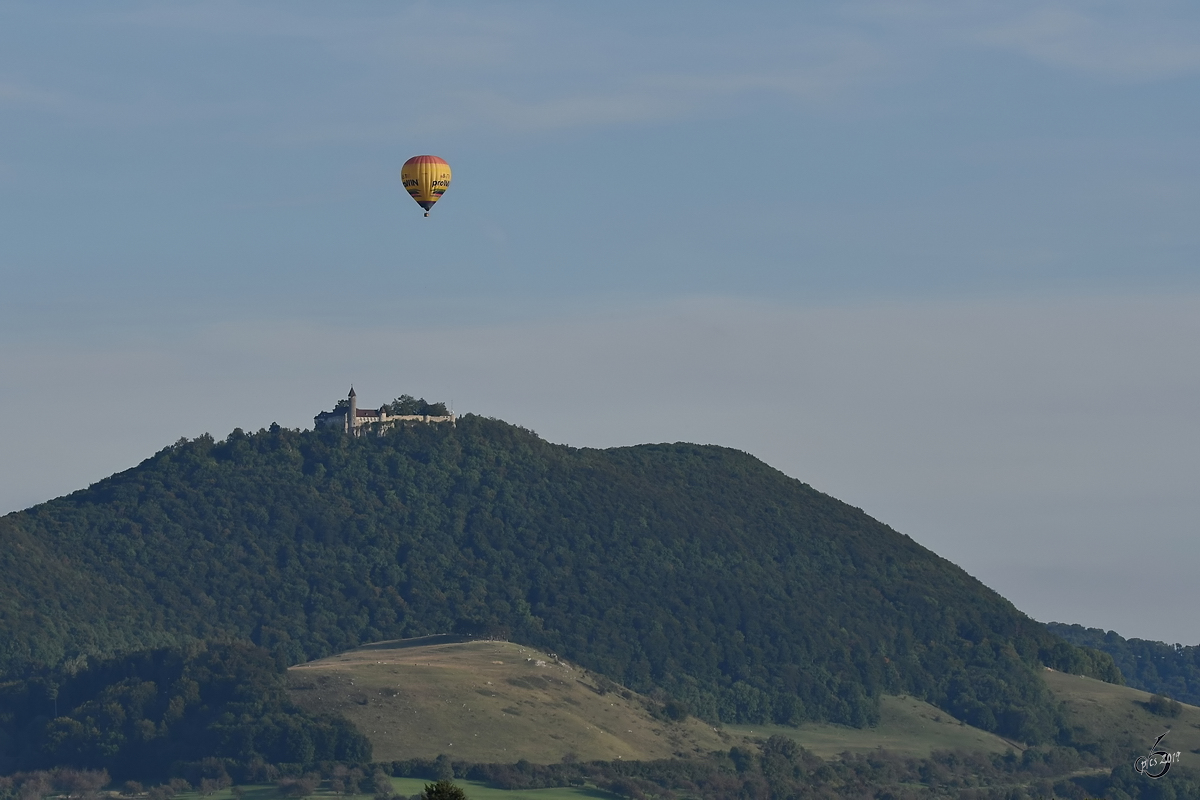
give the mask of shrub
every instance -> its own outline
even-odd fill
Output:
[[[1161,694],[1155,694],[1149,701],[1143,704],[1146,709],[1155,715],[1167,717],[1178,717],[1183,709],[1180,703],[1168,697]]]

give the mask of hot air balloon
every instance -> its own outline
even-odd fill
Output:
[[[401,176],[404,187],[413,198],[425,211],[424,216],[429,217],[429,211],[450,185],[451,177],[451,169],[447,162],[440,157],[429,155],[420,155],[408,159],[402,167]]]

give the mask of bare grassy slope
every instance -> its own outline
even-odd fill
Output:
[[[1044,678],[1056,699],[1065,704],[1068,719],[1079,741],[1098,740],[1115,744],[1124,758],[1143,755],[1158,735],[1169,729],[1170,733],[1163,739],[1161,749],[1181,753],[1181,766],[1194,768],[1200,765],[1200,708],[1181,703],[1181,713],[1175,717],[1162,716],[1151,713],[1145,706],[1152,694],[1123,686],[1119,686],[1080,676],[1044,669]]]
[[[882,748],[905,756],[924,757],[934,750],[960,749],[990,753],[1021,749],[1019,745],[960,722],[943,711],[912,697],[884,696],[880,725],[862,729],[812,722],[796,728],[754,725],[726,726],[718,730],[692,717],[678,724],[654,717],[648,710],[657,704],[550,654],[510,642],[468,641],[450,635],[377,643],[292,668],[288,675],[293,699],[308,711],[343,713],[371,739],[376,760],[431,758],[443,753],[464,761],[555,763],[570,754],[582,760],[654,759],[708,752],[781,733],[826,759],[847,752],[863,753]],[[1163,748],[1183,752],[1182,765],[1200,764],[1200,708],[1184,705],[1178,718],[1157,716],[1145,708],[1149,693],[1048,669],[1042,674],[1056,701],[1063,703],[1078,742],[1101,741],[1116,745],[1122,759],[1142,754],[1158,735],[1170,727]]]
[[[378,643],[291,668],[288,675],[293,700],[307,710],[342,713],[372,740],[375,760],[431,758],[444,753],[457,760],[512,763],[522,759],[538,763],[554,763],[571,754],[582,760],[653,759],[728,748],[730,743],[710,726],[692,717],[678,723],[655,719],[646,708],[653,703],[547,653],[509,642],[463,641],[446,635]]]
[[[789,737],[814,754],[824,758],[832,758],[846,752],[869,753],[881,748],[895,754],[919,758],[928,757],[934,750],[963,750],[990,753],[1003,753],[1007,750],[1020,751],[1022,746],[959,721],[940,709],[910,696],[903,697],[884,695],[881,699],[881,719],[877,726],[861,729],[829,723],[805,723],[798,727],[742,725],[726,726],[724,730],[731,735],[750,739],[765,738],[777,734]]]
[[[722,749],[779,733],[823,757],[882,749],[922,758],[937,749],[962,749],[996,753],[1014,747],[1003,739],[970,726],[915,698],[884,696],[881,724],[866,730],[831,724],[807,724],[797,728],[778,726],[728,726],[718,731],[693,717],[678,724],[655,718],[646,710],[655,703],[546,653],[508,642],[464,641],[448,635],[379,643],[292,668],[288,673],[293,699],[308,710],[346,714],[372,741],[376,760],[431,758],[443,753],[466,761],[511,763],[523,758],[536,763],[554,763],[570,753],[581,759],[654,759]]]
[[[1146,692],[1085,677],[1046,669],[1042,673],[1055,702],[1065,704],[1066,719],[1072,730],[1073,744],[1103,743],[1105,752],[1113,753],[1112,768],[1144,754],[1158,735],[1169,729],[1160,749],[1181,753],[1181,767],[1200,767],[1200,708],[1183,703],[1178,717],[1162,717],[1145,708],[1152,695]],[[724,730],[731,735],[764,738],[773,734],[787,735],[812,752],[827,759],[843,752],[863,753],[879,748],[908,756],[926,757],[934,750],[968,750],[1002,754],[1007,748],[1019,752],[1023,746],[961,723],[946,713],[913,697],[883,696],[880,725],[862,730],[834,724],[808,723],[795,728],[775,726],[727,726]]]

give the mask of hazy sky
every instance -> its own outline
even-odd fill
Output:
[[[355,386],[366,407],[408,392],[525,426],[554,441],[589,447],[684,439],[739,448],[873,515],[962,566],[1035,617],[1114,629],[1125,636],[1200,643],[1200,491],[1200,102],[1200,5],[1180,2],[929,2],[689,3],[3,3],[0,22],[0,513],[26,507],[127,468],[180,437],[280,424],[301,427]],[[409,155],[440,154],[454,166],[454,184],[428,220],[402,190],[397,172]]]

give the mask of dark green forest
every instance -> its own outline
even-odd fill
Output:
[[[745,722],[829,720],[864,726],[877,718],[881,692],[914,694],[981,728],[1035,743],[1057,732],[1056,712],[1036,670],[1039,664],[1120,682],[1111,657],[1064,641],[955,566],[865,514],[736,450],[682,443],[595,450],[554,445],[502,421],[467,415],[456,426],[405,426],[382,436],[348,437],[337,431],[268,430],[178,441],[134,468],[67,496],[0,519],[0,667],[19,677],[46,665],[214,638],[250,639],[285,664],[323,656],[374,640],[447,632],[508,637],[553,651],[637,690],[662,692],[706,719]]]
[[[192,772],[196,783],[203,779],[229,781],[224,764],[292,764],[302,767],[325,761],[368,762],[372,753],[369,741],[342,718],[315,717],[292,706],[280,666],[263,650],[248,644],[207,643],[92,661],[79,670],[70,665],[40,671],[33,676],[0,684],[0,774],[64,767],[106,771],[117,779],[159,780]]]
[[[1200,645],[1187,646],[1139,639],[1125,639],[1114,632],[1073,624],[1049,623],[1048,628],[1055,634],[1072,643],[1104,652],[1111,656],[1125,678],[1128,686],[1172,698],[1178,701],[1200,706]]]

